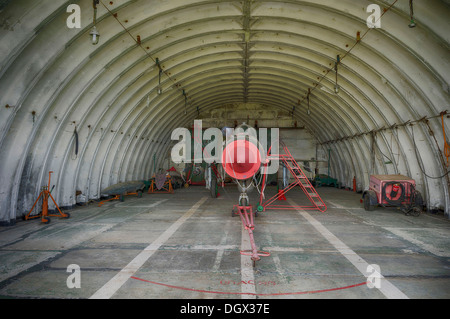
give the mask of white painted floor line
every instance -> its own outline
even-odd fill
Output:
[[[370,275],[367,271],[369,264],[346,245],[333,234],[329,230],[313,217],[304,210],[297,210],[320,234],[324,237],[348,260],[366,277]],[[384,294],[386,298],[391,299],[410,299],[396,287],[380,274],[381,278],[380,292]],[[290,199],[289,198],[289,202],[294,206],[298,206],[295,202]]]
[[[228,220],[225,227],[224,226],[225,232],[225,233],[220,242],[219,247],[215,248],[217,251],[217,253],[213,268],[212,267],[213,272],[215,272],[219,270],[221,262],[223,258],[224,250],[225,252],[225,247],[230,247],[227,249],[231,249],[234,245],[229,245],[227,246],[225,245],[227,241],[228,235],[228,230],[231,222],[232,221]],[[197,247],[199,246],[194,246]]]
[[[146,248],[115,276],[95,293],[89,299],[110,299],[123,285],[128,279],[136,273],[139,269],[180,227],[183,223],[193,215],[197,210],[209,197],[203,197],[182,216],[152,243]]]
[[[350,211],[353,210],[358,210],[363,209],[362,204],[361,207],[345,207],[332,201],[327,201],[327,203],[331,204],[335,208],[339,209],[343,209],[351,213]]]
[[[241,254],[241,281],[248,284],[241,284],[241,292],[243,293],[241,296],[242,299],[256,299],[256,294],[255,285],[250,283],[254,283],[254,278],[253,261],[251,260],[251,256],[243,255]],[[248,231],[242,226],[241,241],[241,250],[251,250],[251,246]]]
[[[273,239],[272,234],[269,227],[267,230],[266,235],[266,239],[269,246],[264,246],[264,250],[268,252],[271,252],[271,256],[276,268],[277,273],[279,274],[280,282],[283,284],[288,284],[288,281],[284,273],[283,267],[282,267],[280,259],[277,253],[275,252],[298,252],[303,251],[303,249],[298,247],[283,247],[273,246]]]
[[[279,275],[280,281],[283,284],[287,284],[289,283],[285,275],[284,276],[284,271],[279,258],[278,255],[274,254],[272,254],[272,258],[274,262],[276,269]],[[267,249],[267,251],[271,251],[273,250]]]
[[[152,208],[159,205],[164,202],[168,201],[168,199],[164,199],[156,202],[149,205],[144,205],[136,206],[124,203],[118,204],[114,207],[125,208]]]
[[[424,242],[415,237],[414,231],[418,231],[418,228],[403,228],[385,227],[381,227],[404,239],[435,255],[442,257],[450,257],[450,250],[442,250],[437,246],[432,245]],[[436,241],[441,238],[447,238],[449,232],[441,232],[440,234],[441,229],[435,228],[430,228],[426,229],[420,229],[421,232],[426,232],[431,235],[432,233]]]
[[[341,205],[336,203],[335,203],[331,201],[328,201],[328,203],[333,205],[334,207],[335,208],[340,209],[344,209],[346,208]]]

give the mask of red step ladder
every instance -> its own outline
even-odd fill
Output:
[[[277,154],[268,154],[267,159],[270,160],[280,160],[280,165],[284,164],[295,179],[295,182],[293,182],[263,203],[263,198],[266,174],[263,177],[263,184],[259,202],[258,211],[264,211],[267,209],[289,209],[318,210],[324,213],[327,209],[325,204],[301,168],[295,160],[285,144],[280,139],[280,145],[282,149],[283,153]],[[300,186],[312,205],[310,206],[301,206],[281,205],[273,204],[280,196],[284,196],[288,191],[292,190],[295,186]],[[266,170],[267,172],[267,165]]]

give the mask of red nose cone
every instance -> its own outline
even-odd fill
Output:
[[[226,173],[231,177],[240,180],[245,180],[254,176],[260,168],[261,162],[259,150],[256,145],[246,140],[236,140],[227,145],[223,153],[222,164]]]

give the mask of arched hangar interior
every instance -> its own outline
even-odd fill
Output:
[[[450,61],[449,49],[450,25],[450,4],[443,0],[343,0],[291,1],[263,0],[222,1],[206,0],[77,0],[1,0],[0,9],[0,222],[8,223],[26,213],[48,178],[49,170],[56,186],[52,193],[61,207],[75,206],[77,190],[86,200],[98,198],[102,189],[115,183],[148,178],[154,168],[162,166],[173,143],[170,134],[176,127],[191,127],[197,118],[220,128],[244,119],[263,127],[300,128],[312,136],[320,153],[331,154],[330,174],[348,188],[356,178],[358,190],[367,188],[370,174],[404,174],[414,179],[425,200],[427,209],[439,209],[449,214],[448,146],[445,133],[448,128]],[[99,44],[92,45],[92,32],[94,25],[99,35]]]

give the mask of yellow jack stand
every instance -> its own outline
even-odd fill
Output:
[[[51,222],[49,216],[56,217],[60,216],[65,219],[69,219],[70,215],[69,213],[62,213],[56,202],[51,194],[50,190],[49,192],[51,175],[54,171],[49,171],[49,177],[48,186],[42,186],[40,194],[36,200],[33,206],[27,215],[23,217],[24,220],[28,220],[32,219],[41,218],[42,223],[47,224]],[[40,214],[31,216],[30,215],[33,210],[41,197],[43,198],[42,208],[42,212]],[[57,209],[59,213],[58,215],[48,213],[48,200],[50,196]]]

